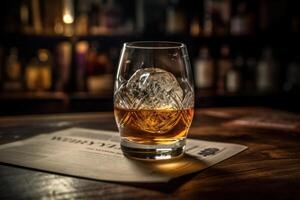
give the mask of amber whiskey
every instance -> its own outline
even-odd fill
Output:
[[[186,136],[192,121],[194,113],[194,109],[193,108],[178,110],[136,110],[126,109],[115,107],[114,109],[116,121],[119,127],[119,129],[122,139],[126,139],[133,142],[141,144],[153,145],[158,144],[170,144],[185,138]]]

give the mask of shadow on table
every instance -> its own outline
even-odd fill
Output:
[[[125,184],[137,187],[147,189],[158,191],[165,194],[172,194],[176,191],[180,198],[184,198],[184,195],[196,197],[201,197],[201,199],[239,199],[243,196],[243,199],[265,199],[266,197],[270,197],[270,199],[298,199],[299,193],[300,182],[297,176],[286,175],[275,179],[271,176],[265,176],[266,170],[258,168],[251,170],[254,172],[249,174],[249,169],[236,173],[235,170],[226,170],[215,167],[204,169],[205,172],[197,172],[173,179],[167,183],[147,184]],[[185,185],[188,181],[190,183]]]
[[[119,184],[129,185],[137,187],[141,187],[143,188],[157,190],[161,192],[170,192],[175,190],[183,184],[191,179],[202,170],[207,168],[209,164],[207,164],[198,158],[184,153],[184,157],[173,159],[174,160],[157,161],[133,161],[139,166],[145,170],[149,171],[153,171],[153,175],[165,177],[170,180],[168,182],[160,183],[140,183],[124,182]]]

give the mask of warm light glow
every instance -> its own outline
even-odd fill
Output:
[[[40,49],[38,52],[38,57],[40,61],[45,62],[49,59],[49,52],[45,49]]]
[[[68,14],[64,14],[63,17],[63,19],[64,23],[68,24],[72,24],[74,21],[74,19],[72,15]]]
[[[74,4],[73,0],[64,0],[63,3],[63,22],[66,24],[72,24],[74,21],[74,7],[73,2]]]
[[[84,41],[81,41],[77,43],[76,46],[76,52],[81,53],[86,53],[89,47],[89,46],[88,42]]]

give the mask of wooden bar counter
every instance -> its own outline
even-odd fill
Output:
[[[300,199],[300,133],[299,128],[300,116],[294,114],[263,108],[219,108],[201,109],[196,111],[194,119],[189,136],[190,138],[242,144],[248,146],[247,150],[233,157],[203,171],[178,178],[166,184],[130,184],[99,181],[77,178],[23,168],[5,164],[0,164],[0,199],[144,199],[218,199]],[[9,117],[0,117],[0,140],[1,144],[29,138],[35,135],[72,127],[79,127],[96,129],[117,130],[112,111],[103,113],[88,113]],[[272,120],[279,123],[271,123],[267,120]],[[257,119],[251,121],[247,117]]]

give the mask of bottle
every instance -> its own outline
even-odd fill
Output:
[[[29,28],[29,7],[27,3],[28,2],[22,1],[20,7],[20,18],[21,26],[21,30],[23,33],[27,33]]]
[[[241,87],[242,80],[241,73],[241,69],[242,69],[244,64],[244,60],[243,57],[239,56],[235,59],[233,67],[227,72],[226,77],[226,90],[230,93],[236,93],[240,91]]]
[[[135,30],[139,33],[143,33],[144,29],[145,21],[145,17],[144,4],[144,0],[137,0],[139,1],[135,1]]]
[[[249,12],[247,3],[242,1],[243,2],[238,3],[236,10],[236,14],[232,17],[230,31],[232,35],[247,35],[253,33],[254,25],[254,18],[252,13],[250,12]]]
[[[28,90],[33,91],[46,91],[51,89],[52,85],[52,59],[49,51],[45,49],[39,49],[36,58],[35,56],[27,66],[25,72],[25,79],[26,85]]]
[[[87,58],[89,47],[89,45],[87,41],[81,41],[77,43],[75,47],[75,51],[76,69],[76,90],[79,91],[84,91],[85,89],[85,78],[86,72]]]
[[[199,17],[195,17],[191,20],[190,27],[190,35],[195,37],[199,36],[201,32],[201,28],[199,20]]]
[[[284,86],[284,91],[292,93],[300,93],[300,66],[299,62],[295,61],[292,61],[288,66],[287,68],[285,81]]]
[[[18,91],[22,90],[22,71],[21,64],[19,61],[18,56],[18,52],[17,48],[14,47],[10,49],[10,52],[6,61],[5,68],[5,80],[3,85],[3,89],[9,91]]]
[[[171,34],[175,34],[184,33],[186,28],[187,21],[183,11],[179,6],[178,4],[178,0],[172,0],[170,5],[167,7],[166,16],[166,32]]]
[[[217,68],[218,73],[217,78],[217,89],[219,93],[224,93],[226,89],[225,86],[226,75],[230,69],[231,69],[233,64],[231,59],[230,58],[230,50],[229,46],[225,45],[221,47],[220,52],[220,58],[217,62]]]
[[[245,62],[245,68],[243,76],[244,84],[244,89],[247,91],[255,91],[255,72],[257,65],[256,59],[253,57],[248,57]]]
[[[211,59],[209,51],[207,47],[204,47],[200,49],[199,56],[196,60],[194,64],[195,70],[195,83],[197,88],[206,89],[212,89],[214,85],[214,69],[213,60]]]
[[[59,34],[63,34],[64,31],[63,16],[62,17],[64,4],[62,1],[55,1],[47,0],[43,3],[42,1],[41,6],[42,15],[43,29],[43,34],[48,35]]]
[[[42,90],[46,91],[51,89],[52,85],[52,67],[53,63],[51,54],[50,53],[47,49],[42,49],[38,50],[38,57],[40,72],[41,81],[42,85],[41,86]]]
[[[230,0],[205,0],[204,3],[204,28],[203,32],[205,36],[217,35],[221,35],[222,36],[227,34],[229,30],[230,9]]]
[[[91,3],[91,5],[90,9],[88,13],[88,20],[89,32],[92,34],[96,35],[102,33],[101,31],[104,31],[100,29],[103,27],[103,6],[102,8],[103,4],[102,1],[100,1],[97,3],[95,2]]]
[[[113,88],[111,86],[113,85],[111,80],[113,79],[112,76],[108,76],[109,71],[111,68],[109,59],[107,54],[99,49],[99,47],[97,43],[93,43],[89,51],[87,56],[86,69],[86,83],[87,89],[88,91],[93,93],[106,91]]]
[[[74,29],[73,25],[74,19],[74,5],[72,0],[63,0],[63,14],[64,30],[64,34],[67,36],[72,36],[74,33]]]
[[[269,48],[264,48],[263,51],[262,56],[257,66],[256,75],[257,79],[256,80],[256,86],[259,92],[270,92],[275,90],[276,89],[277,75],[277,66],[272,54],[272,50]]]
[[[4,54],[4,50],[2,46],[0,46],[0,88],[2,88],[3,80],[4,76],[3,78],[3,64]]]
[[[76,17],[75,30],[76,35],[87,35],[88,33],[88,9],[86,1],[82,0],[79,0],[77,6],[78,4],[78,14],[79,12],[77,19]]]
[[[144,21],[144,25],[143,27],[144,33],[151,35],[152,34],[161,34],[166,32],[166,11],[167,1],[159,1],[157,0],[153,1],[145,0],[141,0],[143,1],[144,11],[144,16],[143,14]]]
[[[214,1],[212,0],[205,0],[203,4],[204,4],[204,12],[203,29],[203,34],[206,36],[212,36],[214,33],[214,28],[212,12],[213,12]]]
[[[108,0],[106,4],[103,8],[102,22],[101,22],[106,30],[111,30],[119,28],[121,24],[121,18],[122,12],[121,7],[117,4],[116,4],[114,0]]]
[[[70,42],[62,42],[58,44],[56,50],[56,58],[55,77],[56,81],[55,82],[55,90],[58,91],[62,91],[66,90],[70,79],[70,72],[72,56],[72,47]]]
[[[38,0],[31,0],[32,12],[33,25],[33,29],[35,34],[41,34],[43,30],[42,25],[41,15],[40,10],[40,1]]]

